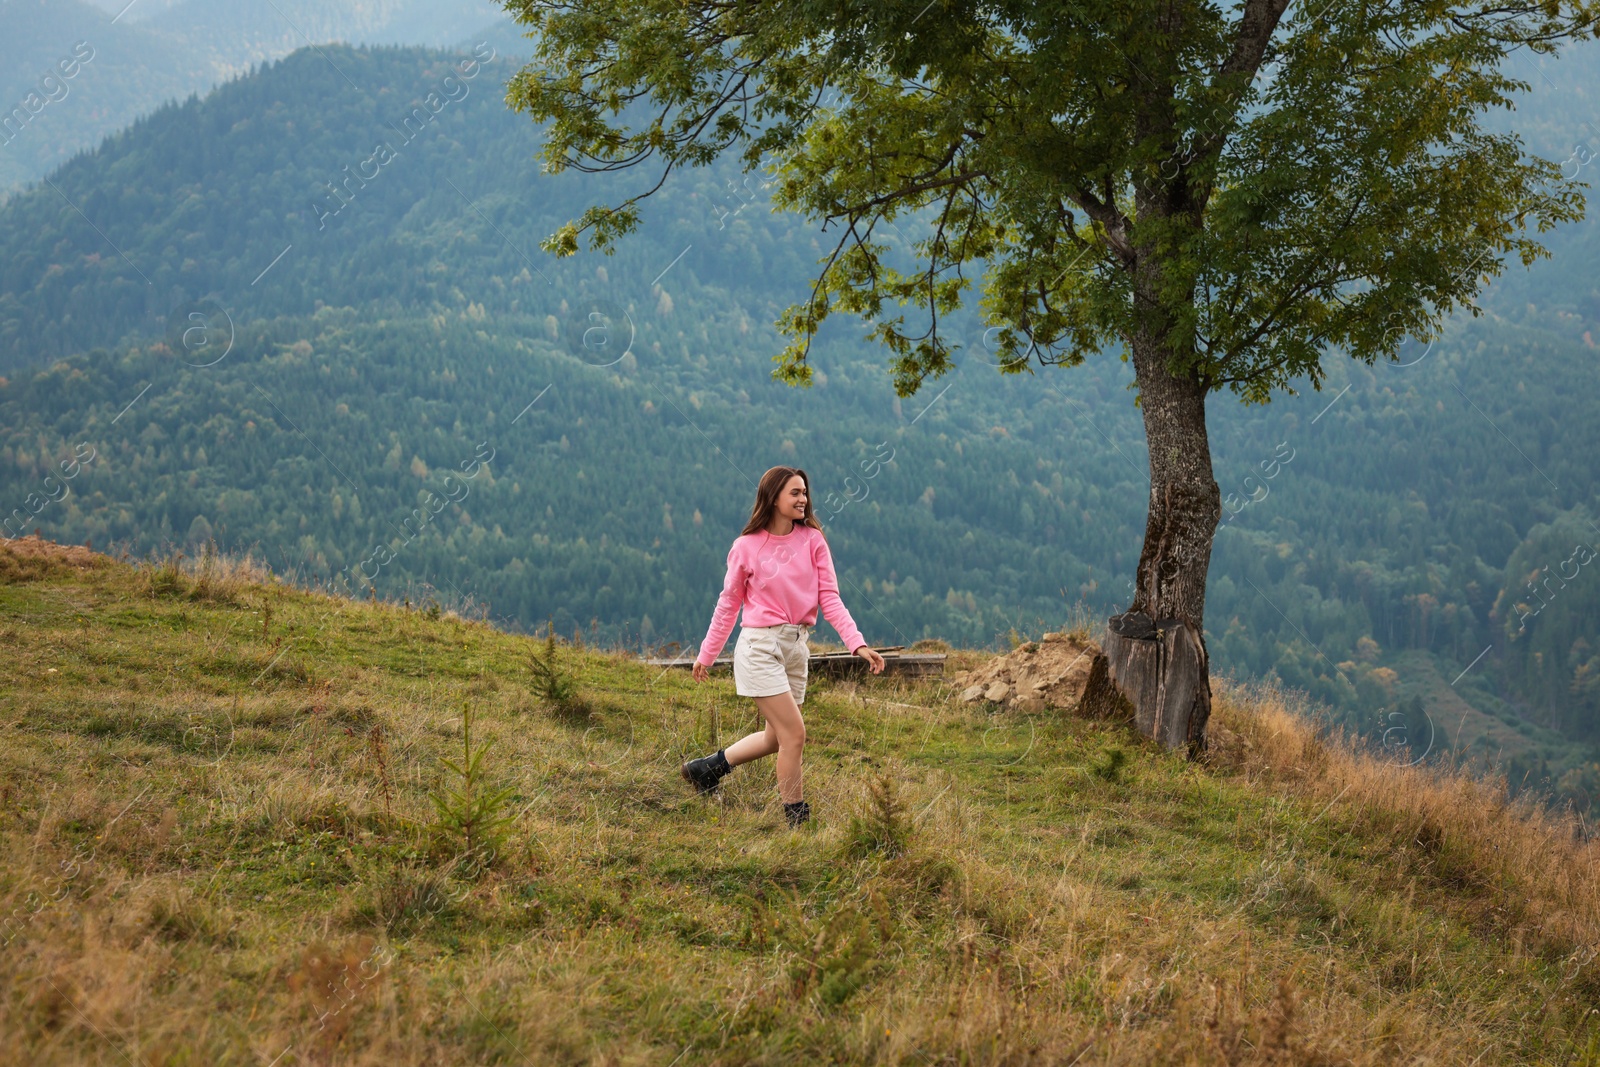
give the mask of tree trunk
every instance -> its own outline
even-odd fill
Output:
[[[1134,600],[1125,614],[1110,618],[1102,663],[1095,663],[1084,698],[1086,711],[1105,713],[1126,702],[1140,731],[1170,748],[1185,748],[1192,757],[1205,748],[1205,729],[1211,708],[1208,655],[1203,635],[1205,589],[1214,532],[1221,513],[1220,494],[1213,475],[1205,417],[1205,387],[1200,381],[1169,372],[1169,347],[1155,315],[1150,323],[1130,339],[1149,451],[1151,490],[1145,538],[1137,570]]]

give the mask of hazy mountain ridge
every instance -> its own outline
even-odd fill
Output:
[[[42,99],[59,96],[16,136],[0,135],[0,193],[22,187],[168,101],[204,92],[263,63],[307,46],[339,41],[357,44],[448,46],[474,32],[511,25],[501,6],[491,0],[344,0],[332,4],[311,0],[178,0],[163,6],[156,1],[0,0],[0,24],[7,31],[0,43],[0,114],[21,107],[27,113],[31,93]],[[79,77],[62,81],[65,91],[40,86],[60,58],[81,42],[96,54]]]

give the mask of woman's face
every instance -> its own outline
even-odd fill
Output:
[[[780,492],[777,502],[777,513],[795,523],[803,521],[807,513],[808,501],[805,481],[800,475],[793,475],[786,483]]]

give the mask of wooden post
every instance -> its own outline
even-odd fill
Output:
[[[1211,711],[1208,660],[1204,642],[1187,623],[1177,619],[1153,620],[1141,613],[1131,612],[1109,619],[1103,653],[1095,659],[1083,698],[1083,709],[1090,714],[1109,714],[1125,703],[1139,732],[1171,749],[1184,749],[1192,759],[1206,749],[1205,729]]]

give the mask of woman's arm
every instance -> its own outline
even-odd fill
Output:
[[[737,540],[728,553],[726,575],[723,589],[719,595],[708,632],[700,648],[697,663],[709,667],[720,653],[731,633],[739,612],[745,601],[745,594],[750,572],[744,564]]]
[[[839,594],[837,578],[826,539],[817,534],[814,538],[813,558],[818,587],[818,602],[824,616],[839,634],[847,649],[853,653],[859,648],[867,644],[842,601]]]

